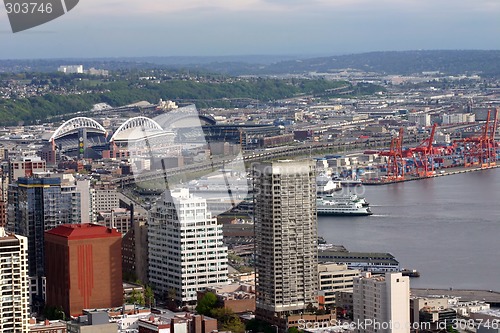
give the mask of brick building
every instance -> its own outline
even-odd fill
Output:
[[[218,298],[218,306],[231,309],[235,313],[239,313],[254,312],[256,307],[255,292],[255,286],[250,284],[232,283],[232,284],[209,287],[204,290],[198,292],[198,302],[209,292],[213,293]]]
[[[51,320],[53,321],[46,320],[41,322],[37,322],[36,319],[32,318],[31,320],[30,318],[29,329],[29,333],[66,333],[67,331],[67,327],[66,322],[58,320]]]
[[[93,224],[68,225],[67,223],[46,232],[45,236],[46,276],[46,282],[47,306],[62,306],[66,314],[75,316],[82,313],[82,309],[116,307],[122,305],[123,301],[122,272],[121,245],[121,234],[115,230]]]
[[[209,333],[217,331],[217,319],[212,318],[201,315],[195,315],[187,313],[185,314],[176,314],[169,312],[170,313],[154,314],[144,319],[139,319],[138,323],[139,329],[138,328],[139,333],[159,333],[166,332],[173,333]]]

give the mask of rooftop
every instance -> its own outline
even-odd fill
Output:
[[[12,240],[17,239],[17,238],[14,234],[6,232],[4,228],[5,227],[0,227],[0,243],[1,241]]]
[[[100,225],[94,224],[64,224],[46,232],[48,234],[63,237],[70,239],[81,239],[96,238],[119,237],[123,236],[117,230],[108,228]]]
[[[491,290],[471,290],[448,288],[450,289],[433,289],[415,288],[411,288],[411,292],[412,296],[428,297],[431,296],[443,295],[447,297],[459,297],[461,302],[468,301],[483,301],[492,304],[500,304],[500,292]]]

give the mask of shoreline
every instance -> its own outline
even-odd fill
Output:
[[[384,181],[372,181],[368,180],[362,181],[362,185],[373,186],[377,186],[414,181],[426,179],[430,179],[440,177],[453,175],[465,173],[474,172],[493,169],[500,168],[500,165],[493,165],[495,166],[481,167],[462,167],[448,168],[446,172],[440,173],[440,172],[430,176],[418,177],[413,177],[411,176],[407,178],[398,180]],[[443,169],[438,171],[444,171]]]

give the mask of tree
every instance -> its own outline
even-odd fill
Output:
[[[234,312],[230,309],[226,307],[221,307],[217,308],[213,308],[210,313],[211,316],[216,319],[220,322],[227,322],[231,320],[235,316]]]
[[[249,320],[246,324],[246,329],[247,331],[258,332],[271,333],[275,333],[276,331],[274,327],[270,326],[271,325],[265,322],[254,318],[254,319]]]
[[[291,327],[288,329],[288,333],[299,333],[299,329],[296,327]]]
[[[234,333],[245,333],[245,326],[240,319],[231,309],[225,307],[223,308],[214,308],[211,312],[211,316],[217,319],[218,323],[218,327],[220,331],[230,331]]]
[[[61,306],[56,306],[58,307],[52,306],[45,306],[44,311],[44,315],[46,319],[51,320],[65,320],[66,318],[64,311]]]
[[[215,294],[210,292],[207,292],[204,296],[198,303],[196,310],[199,314],[206,315],[210,315],[213,308],[214,309],[215,307],[217,302],[217,298]]]
[[[306,310],[306,313],[312,314],[316,312],[317,310],[317,308],[311,303],[309,303],[306,307],[305,312]]]
[[[223,331],[230,331],[234,333],[244,333],[245,331],[245,326],[241,320],[236,316],[227,322],[222,323],[220,326],[220,330]]]
[[[150,307],[151,307],[154,301],[154,293],[152,288],[150,285],[146,285],[145,288],[144,294],[145,298],[145,301],[149,308]]]
[[[145,305],[144,295],[138,291],[134,289],[131,293],[129,297],[126,299],[127,303],[131,304],[135,304],[143,306]]]
[[[169,288],[169,289],[166,296],[167,303],[167,307],[171,310],[175,311],[181,305],[177,303],[176,296],[176,290],[173,288]]]
[[[325,309],[323,308],[318,308],[315,313],[317,315],[325,315],[327,313]]]

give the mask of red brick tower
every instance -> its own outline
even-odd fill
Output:
[[[122,273],[121,242],[122,235],[116,230],[93,224],[65,224],[45,232],[45,261],[47,306],[62,306],[66,314],[75,316],[81,314],[83,309],[116,307],[123,304]]]

